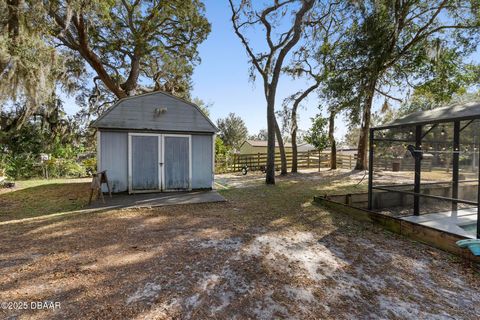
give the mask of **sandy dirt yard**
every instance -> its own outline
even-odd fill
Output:
[[[222,185],[221,194],[229,201],[218,203],[107,211],[92,213],[79,212],[0,222],[0,302],[17,302],[17,310],[1,308],[0,319],[314,319],[480,319],[480,276],[478,267],[446,253],[393,234],[373,225],[359,222],[311,204],[313,195],[321,193],[364,190],[364,182],[356,187],[364,173],[339,170],[298,174],[279,179],[277,186],[266,186],[261,183],[262,176],[257,174],[221,176],[216,180]],[[42,305],[43,310],[31,310],[31,302],[53,302]],[[27,310],[18,310],[20,301],[26,303]]]

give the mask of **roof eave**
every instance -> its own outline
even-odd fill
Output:
[[[408,123],[397,124],[393,123],[388,125],[374,127],[371,129],[376,130],[385,130],[387,129],[411,127],[419,125],[437,124],[444,123],[448,123],[458,121],[462,121],[476,119],[480,119],[480,115],[476,115],[474,116],[468,116],[452,118],[447,119],[435,120],[424,121]]]
[[[444,109],[446,110],[465,107],[466,108],[480,108],[480,102],[469,102],[471,103],[458,104],[429,110],[425,111],[421,111],[415,112],[404,117],[396,120],[389,124],[371,128],[373,130],[384,130],[389,129],[406,127],[410,127],[418,125],[423,125],[445,123],[468,120],[476,119],[480,119],[480,112],[472,113],[468,115],[458,116],[452,116],[444,118],[435,118],[427,120],[414,121],[413,119],[405,123],[401,122],[408,118],[421,117],[426,115],[432,117],[431,113]]]

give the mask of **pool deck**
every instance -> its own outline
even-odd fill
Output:
[[[412,216],[404,217],[401,219],[411,222],[430,227],[438,230],[445,231],[462,236],[475,239],[477,237],[473,231],[467,231],[460,227],[461,226],[473,224],[477,222],[477,208],[469,208],[467,209],[459,209],[456,213],[451,211],[440,212],[438,213],[425,214],[418,216]]]

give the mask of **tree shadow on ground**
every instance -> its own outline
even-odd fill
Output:
[[[168,318],[301,318],[334,318],[369,317],[373,314],[381,318],[401,317],[405,314],[388,313],[394,306],[401,306],[411,315],[421,316],[427,307],[462,318],[479,310],[471,303],[480,301],[480,295],[473,290],[480,285],[479,279],[443,252],[412,242],[367,223],[353,221],[348,217],[311,205],[311,195],[316,193],[318,182],[280,183],[276,186],[262,186],[226,191],[228,202],[143,209],[116,210],[48,219],[0,227],[0,242],[5,250],[0,255],[0,301],[61,301],[61,309],[50,311],[0,311],[7,316],[24,315],[42,318],[103,318],[107,319]],[[444,294],[451,292],[469,299],[461,309],[459,299],[450,297],[450,302],[445,301]]]

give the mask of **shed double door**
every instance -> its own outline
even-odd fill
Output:
[[[129,133],[129,192],[132,193],[162,191],[187,190],[191,189],[191,135],[155,134]]]

